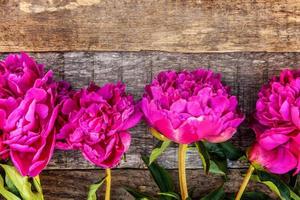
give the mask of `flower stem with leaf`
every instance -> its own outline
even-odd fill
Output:
[[[251,165],[250,165],[247,171],[246,176],[245,176],[243,181],[237,194],[235,200],[240,200],[247,186],[253,172],[254,172],[255,168]]]
[[[185,167],[186,153],[188,146],[187,144],[179,144],[178,159],[179,177],[180,190],[181,194],[181,198],[184,200],[188,198],[188,194],[186,178],[186,172]]]
[[[105,196],[105,200],[110,200],[111,188],[111,169],[107,168],[106,171],[106,187]]]

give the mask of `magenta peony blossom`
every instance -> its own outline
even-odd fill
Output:
[[[56,84],[52,79],[52,72],[50,71],[41,79],[35,80],[33,87],[27,90],[24,97],[12,112],[7,116],[5,125],[4,126],[4,131],[7,135],[7,138],[4,143],[8,145],[10,149],[10,156],[12,161],[15,166],[23,176],[28,175],[33,177],[39,174],[45,167],[48,163],[53,153],[55,142],[55,132],[54,125],[57,115],[57,107],[55,106],[56,96]]]
[[[25,53],[21,53],[20,55],[16,54],[11,54],[4,60],[0,62],[0,83],[2,87],[0,95],[4,92],[11,96],[19,97],[20,96],[24,96],[27,90],[31,88],[35,82],[35,80],[43,77],[44,73],[44,69],[43,65],[37,63]]]
[[[141,103],[141,107],[145,117],[149,125],[171,140],[178,143],[187,144],[202,140],[204,140],[215,143],[223,142],[231,138],[239,125],[245,117],[237,111],[237,97],[229,95],[229,89],[221,84],[221,74],[215,74],[209,70],[198,69],[190,72],[186,71],[181,72],[169,71],[159,73],[152,83],[145,87],[145,93]]]
[[[125,93],[125,85],[119,83],[117,84],[107,84],[101,88],[93,84],[90,85],[87,89],[83,89],[75,93],[71,92],[68,94],[69,98],[63,98],[61,109],[60,117],[65,124],[58,124],[59,127],[62,127],[57,135],[57,147],[64,150],[71,149],[76,149],[81,150],[85,158],[96,165],[105,168],[111,168],[117,165],[123,155],[129,148],[131,137],[127,129],[131,128],[138,123],[141,117],[141,114],[134,104],[133,97]]]
[[[273,77],[268,84],[264,85],[258,94],[259,98],[256,104],[256,112],[254,116],[255,121],[252,127],[256,134],[256,142],[250,150],[249,153],[249,158],[252,162],[260,165],[273,173],[282,174],[286,173],[296,168],[295,173],[298,173],[300,169],[300,123],[299,115],[300,101],[300,70],[285,70],[281,72],[279,77]]]
[[[55,132],[53,128],[57,113],[57,108],[55,107],[56,95],[56,84],[52,79],[52,72],[48,72],[45,76],[43,65],[38,64],[24,52],[19,55],[15,54],[9,55],[6,59],[0,62],[0,151],[0,157],[3,159],[10,157],[15,166],[23,176],[28,175],[32,177],[38,175],[47,164],[52,156],[55,142]]]
[[[64,92],[60,87],[59,94],[57,94],[57,84],[53,79],[53,75],[51,71],[45,74],[43,65],[37,63],[25,53],[21,53],[20,55],[12,54],[2,61],[0,61],[0,159],[10,158],[17,169],[23,176],[28,175],[32,177],[38,175],[46,166],[52,156],[55,145],[55,140],[56,130],[54,126],[56,120],[58,109],[57,107],[58,99],[63,98]]]

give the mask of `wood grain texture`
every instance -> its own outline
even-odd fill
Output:
[[[165,0],[144,0],[140,1],[132,0],[53,0],[49,1],[37,0],[0,0],[0,52],[6,52],[19,51],[23,50],[28,51],[129,51],[152,50],[175,52],[230,52],[235,51],[300,52],[300,2],[296,0],[262,0],[258,1],[248,0],[226,0],[222,1],[200,0],[187,0],[183,1]]]
[[[86,199],[89,185],[98,181],[104,176],[104,171],[96,170],[63,170],[47,171],[49,170],[42,172],[41,180],[45,196],[45,200],[82,200]],[[112,200],[135,200],[122,188],[125,186],[129,186],[137,189],[140,191],[152,194],[156,194],[158,189],[151,177],[150,173],[146,170],[134,170],[128,169],[124,170],[112,170]],[[194,190],[193,197],[197,197],[202,196],[222,185],[223,180],[220,176],[212,175],[206,175],[200,170],[187,170],[187,175],[189,188]],[[242,180],[242,175],[240,174],[245,172],[244,171],[235,169],[229,171],[229,180],[224,185],[225,192],[236,192]],[[250,183],[246,190],[253,191],[263,191],[274,197],[270,191],[263,185],[250,182]],[[170,170],[172,177],[176,184],[178,184],[177,177],[177,170]],[[103,190],[99,190],[98,194],[103,200]]]
[[[31,54],[40,62],[46,64],[48,69],[53,69],[58,79],[64,79],[70,82],[76,89],[85,86],[91,81],[101,85],[109,81],[116,81],[121,80],[127,84],[127,91],[133,94],[137,100],[140,98],[143,92],[144,85],[150,82],[153,77],[160,71],[168,69],[180,70],[185,69],[194,69],[198,67],[209,68],[217,72],[222,73],[224,82],[232,88],[232,93],[238,96],[240,109],[248,116],[254,111],[258,91],[262,84],[266,82],[271,76],[279,74],[280,69],[288,68],[300,68],[300,53],[222,53],[218,54],[212,53],[191,54],[177,53],[147,52],[105,52],[101,53],[87,52],[74,52],[70,53],[37,53]],[[133,168],[144,169],[145,167],[140,158],[140,154],[149,154],[157,142],[147,130],[145,123],[141,123],[136,127],[132,129],[132,144],[127,154],[127,160],[122,162],[119,168]],[[95,167],[84,160],[79,152],[67,152],[57,151],[47,168],[50,169],[95,169]],[[247,119],[232,140],[234,144],[244,149],[252,143],[253,139],[253,133],[247,126]],[[177,158],[176,154],[177,148],[174,146],[167,150],[159,160],[162,165],[169,169],[173,169],[177,168],[176,160]],[[190,151],[188,157],[187,168],[201,168],[201,162],[196,151]],[[230,163],[230,168],[244,168],[247,163],[237,163]],[[1,54],[2,59],[6,54]]]

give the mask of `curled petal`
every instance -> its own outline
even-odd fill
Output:
[[[295,156],[285,147],[279,147],[274,150],[268,151],[258,144],[254,144],[256,145],[253,145],[249,152],[249,158],[252,162],[260,164],[262,166],[272,173],[280,174],[284,174],[290,171],[296,167],[297,165],[297,160]]]

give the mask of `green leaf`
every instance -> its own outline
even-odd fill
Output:
[[[210,167],[209,171],[210,173],[219,174],[225,176],[226,175],[224,171],[222,171],[214,161],[210,161]]]
[[[227,170],[228,172],[227,165],[227,160],[225,159],[219,159],[219,160],[215,158],[210,160],[210,167],[209,172],[212,173],[222,175],[226,180],[227,178]]]
[[[228,170],[227,169],[227,158],[224,152],[222,147],[217,144],[205,142],[197,142],[195,144],[198,151],[203,164],[204,169],[206,173],[208,172],[222,175],[226,178],[227,178],[226,174]]]
[[[33,192],[31,186],[32,188],[32,184],[30,182],[28,177],[20,175],[18,171],[12,166],[7,165],[3,164],[0,164],[1,166],[4,170],[9,179],[12,180],[13,183],[18,190],[21,196],[24,200],[43,200],[43,194],[39,192]]]
[[[291,191],[289,187],[277,176],[272,174],[270,174],[264,171],[256,170],[256,174],[258,175],[252,175],[252,179],[265,184],[283,200],[291,200]],[[296,199],[300,199],[299,197],[297,198],[296,196]],[[296,195],[297,197],[296,193],[294,196]],[[295,197],[294,198],[295,200]]]
[[[200,142],[196,142],[195,145],[198,151],[200,158],[202,162],[203,167],[206,174],[208,174],[208,173],[210,169],[210,157],[208,152],[203,142],[199,141]]]
[[[298,195],[300,195],[300,178],[299,174],[295,175],[291,174],[289,174],[290,178],[289,185],[292,189],[293,191],[294,192]]]
[[[224,153],[229,160],[237,160],[241,157],[243,156],[243,152],[239,148],[235,147],[232,143],[228,142],[223,142],[218,144],[222,149]]]
[[[171,197],[177,200],[180,200],[181,199],[179,195],[177,193],[173,192],[164,192],[162,193],[157,193],[161,196],[166,196]]]
[[[90,185],[88,195],[87,200],[97,200],[97,195],[96,193],[97,191],[105,181],[106,179],[106,177],[105,177],[98,182],[94,184],[92,184]]]
[[[145,156],[142,156],[142,158],[144,162],[148,167],[153,178],[158,186],[160,190],[160,192],[174,192],[175,188],[174,184],[170,175],[165,169],[160,166],[155,162],[153,162],[150,166],[149,163],[149,158]]]
[[[290,197],[295,200],[300,200],[300,197],[290,189]]]
[[[162,144],[158,147],[152,150],[149,160],[149,164],[153,163],[167,148],[171,143],[171,142],[169,139],[168,141],[164,141],[160,143]]]
[[[19,197],[7,190],[4,186],[4,181],[2,176],[0,176],[0,193],[5,199],[10,200],[22,200]]]
[[[138,191],[132,188],[128,187],[124,187],[125,190],[137,200],[150,200],[151,198],[151,197],[144,193]]]
[[[210,157],[210,167],[209,171],[213,173],[221,174],[226,178],[227,178],[226,173],[227,175],[227,158],[221,147],[217,144],[205,142],[204,144],[206,148],[209,153]]]
[[[39,176],[37,176],[33,178],[33,184],[36,190],[37,191],[42,194],[43,193],[42,190],[42,186],[41,185]]]
[[[223,190],[223,185],[221,186],[215,190],[209,193],[209,194],[199,200],[220,200],[224,199],[225,195],[224,188]]]
[[[223,150],[223,148],[221,148],[218,144],[214,143],[204,142],[204,144],[206,148],[210,155],[212,155],[219,158],[226,159],[226,156]]]
[[[13,183],[9,178],[6,173],[5,177],[5,181],[6,185],[10,192],[11,192],[18,196],[20,195],[18,190]]]

